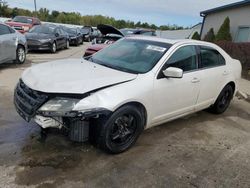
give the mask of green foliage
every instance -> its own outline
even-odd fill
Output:
[[[44,8],[39,9],[38,12],[36,12],[24,9],[17,8],[9,8],[6,2],[4,3],[0,3],[0,16],[5,17],[12,17],[12,18],[18,15],[23,16],[33,16],[37,17],[42,21],[61,23],[73,24],[80,25],[87,25],[96,26],[99,24],[108,24],[113,26],[119,29],[122,28],[133,28],[137,27],[142,28],[147,28],[165,30],[171,30],[184,29],[183,27],[176,25],[167,25],[159,26],[159,27],[153,24],[150,24],[146,22],[142,23],[140,21],[136,23],[132,21],[122,20],[123,19],[116,20],[115,18],[107,16],[97,15],[86,15],[82,16],[80,13],[76,12],[61,12],[54,10],[50,12],[48,9]]]
[[[9,17],[11,15],[11,11],[9,7],[8,8],[8,4],[4,1],[0,3],[0,16],[5,17]]]
[[[196,40],[200,40],[200,36],[198,32],[197,31],[193,34],[192,39]]]
[[[216,36],[216,41],[232,41],[232,37],[230,33],[230,20],[228,16],[224,21],[224,22],[221,26]]]
[[[215,41],[215,37],[214,30],[212,27],[205,36],[203,40],[209,42],[214,42]]]

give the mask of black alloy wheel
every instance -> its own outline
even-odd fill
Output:
[[[101,126],[100,136],[98,139],[98,145],[107,152],[115,154],[123,152],[130,148],[136,141],[143,130],[144,128],[144,118],[141,112],[137,107],[131,105],[127,105],[122,107],[113,113],[109,119]]]
[[[221,114],[225,112],[229,106],[231,101],[233,97],[233,93],[234,93],[233,89],[231,85],[226,85],[222,91],[221,92],[213,106],[210,108],[211,112],[215,113],[216,114]]]

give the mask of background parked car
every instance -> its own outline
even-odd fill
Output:
[[[156,34],[155,30],[149,29],[138,28],[134,29],[130,28],[125,28],[120,30],[123,34],[127,36],[130,35],[139,35],[152,36],[156,36]]]
[[[101,32],[102,36],[102,37],[95,38],[92,42],[92,45],[87,48],[84,54],[85,57],[88,56],[92,55],[98,51],[115,42],[125,36],[124,35],[121,31],[120,31],[112,26],[108,25],[101,24],[97,26],[97,29]]]
[[[63,32],[61,28],[57,26],[45,25],[39,25],[41,26],[36,26],[33,28],[25,35],[27,39],[28,47],[29,50],[49,50],[53,53],[54,53],[59,49],[65,48],[69,48],[69,40],[68,35]]]
[[[72,45],[79,46],[77,45],[83,44],[83,36],[79,28],[70,28],[63,26],[61,26],[61,29],[65,31],[69,36],[69,44]]]
[[[124,37],[124,35],[121,31],[114,27],[110,25],[101,24],[97,26],[97,29],[101,32],[102,36],[92,41],[92,44],[102,44],[110,42],[114,42],[118,40],[123,37]]]
[[[96,38],[92,43],[93,45],[87,48],[84,55],[85,57],[88,56],[92,55],[98,51],[115,42],[121,38],[125,36],[134,35],[141,35],[152,36],[156,36],[156,34],[155,30],[149,29],[138,28],[134,29],[130,28],[126,28],[119,30],[111,26],[107,25],[100,25],[97,27],[103,35],[103,37]]]
[[[84,26],[84,27],[80,29],[82,34],[83,34],[84,41],[90,42],[91,41],[96,38],[101,37],[102,34],[101,33],[98,29],[90,26]]]
[[[37,25],[41,25],[41,23],[39,19],[34,17],[20,16],[15,16],[13,20],[9,21],[6,22],[6,24],[12,27],[21,33],[24,33],[29,31],[33,26]]]
[[[16,31],[12,28],[4,24],[1,24],[0,22],[0,63],[4,63],[10,61],[15,60],[16,62],[21,64],[25,62],[27,49],[27,43],[26,39],[23,35]]]

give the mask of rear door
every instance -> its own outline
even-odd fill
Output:
[[[225,59],[224,58],[217,50],[211,47],[204,46],[200,46],[199,49],[199,61],[200,59],[199,67],[201,74],[201,81],[200,94],[197,103],[197,109],[201,109],[205,107],[209,106],[214,103],[222,89],[226,84],[227,76],[229,75],[228,72]]]
[[[10,60],[14,60],[16,55],[16,49],[17,37],[15,31],[7,26],[2,24],[0,24],[0,57],[0,61],[3,62]]]
[[[153,101],[154,107],[154,115],[153,124],[157,124],[169,119],[177,117],[183,115],[187,113],[193,112],[198,98],[200,85],[200,74],[198,70],[198,58],[197,54],[196,47],[192,45],[186,45],[188,46],[183,46],[177,49],[167,61],[159,73],[157,78],[154,83],[154,97]],[[169,67],[174,67],[182,69],[184,71],[183,78],[167,78],[163,76],[162,71]]]

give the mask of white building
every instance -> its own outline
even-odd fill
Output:
[[[203,39],[204,37],[211,28],[213,28],[215,33],[216,34],[223,23],[226,17],[229,17],[230,21],[230,31],[234,42],[250,42],[250,0],[244,0],[246,1],[242,1],[230,4],[212,9],[201,12],[200,14],[203,18],[203,21],[201,33],[201,38]]]

